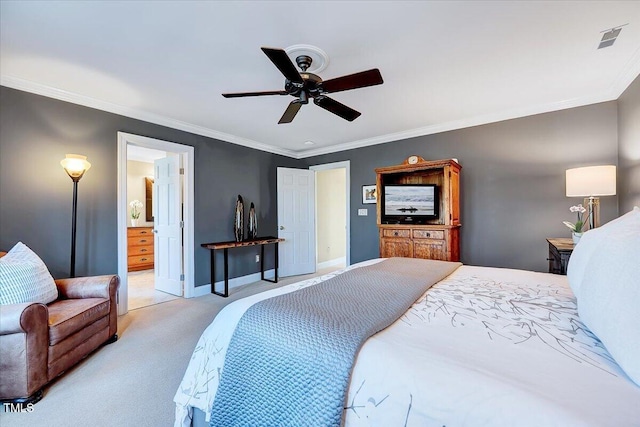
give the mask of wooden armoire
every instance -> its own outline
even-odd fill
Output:
[[[401,165],[385,167],[376,169],[378,202],[377,207],[377,223],[379,230],[380,257],[408,257],[452,261],[460,261],[460,174],[461,166],[453,159],[428,161],[418,156],[410,156]],[[392,184],[435,184],[438,192],[439,208],[437,218],[424,220],[419,223],[401,223],[393,221],[384,221],[384,216],[381,210],[385,193],[385,185]]]

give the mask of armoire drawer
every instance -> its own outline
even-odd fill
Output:
[[[413,238],[416,239],[434,239],[443,240],[445,235],[444,230],[418,230],[414,229],[413,232]]]
[[[406,238],[410,237],[410,230],[408,229],[383,229],[383,237],[395,237]]]

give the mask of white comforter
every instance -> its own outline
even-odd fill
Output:
[[[370,338],[361,349],[354,368],[345,411],[345,422],[347,426],[602,426],[640,426],[640,389],[627,378],[594,335],[584,327],[577,316],[575,300],[563,276],[508,269],[462,266],[447,278],[431,288],[393,325]],[[174,400],[176,404],[176,426],[189,426],[193,407],[201,409],[208,416],[214,399],[228,344],[236,324],[246,309],[257,301],[316,284],[342,271],[241,299],[225,307],[201,336]],[[348,267],[355,268],[381,261],[371,260]]]

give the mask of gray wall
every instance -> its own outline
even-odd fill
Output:
[[[210,283],[209,251],[200,247],[201,243],[233,239],[232,223],[236,197],[240,193],[248,204],[254,202],[258,210],[260,235],[276,234],[276,166],[296,167],[300,161],[77,105],[0,86],[0,249],[8,250],[18,241],[24,242],[42,257],[55,277],[67,277],[69,270],[72,192],[72,182],[59,163],[66,153],[85,154],[93,165],[79,183],[77,254],[76,275],[112,274],[117,272],[116,202],[117,186],[117,132],[121,131],[188,145],[195,147],[195,286]],[[230,258],[230,277],[236,277],[260,271],[253,258],[259,248],[237,249]],[[266,256],[267,266],[272,262],[272,256]]]
[[[457,158],[462,166],[461,182],[462,262],[473,265],[507,267],[543,271],[548,271],[546,237],[570,237],[570,230],[562,224],[563,220],[576,221],[569,211],[569,206],[582,202],[581,198],[566,198],[565,193],[565,170],[574,167],[604,164],[617,164],[617,106],[616,101],[420,137],[305,159],[308,165],[351,160],[351,263],[379,256],[378,237],[374,205],[361,205],[361,186],[375,183],[375,168],[399,164],[409,155],[416,154],[430,160],[452,158]],[[617,217],[617,197],[602,197],[601,202],[601,214],[603,223]],[[369,215],[365,217],[357,216],[357,208],[369,208]]]
[[[461,183],[462,203],[462,259],[466,264],[520,268],[547,271],[545,237],[570,236],[562,220],[575,220],[567,208],[582,201],[564,196],[564,172],[567,168],[603,164],[618,164],[618,114],[616,101],[399,141],[300,160],[295,160],[140,121],[7,88],[0,87],[0,248],[8,249],[20,239],[41,255],[56,278],[68,275],[72,184],[58,163],[66,153],[86,154],[93,166],[79,184],[78,250],[77,275],[115,273],[117,268],[116,225],[116,132],[122,131],[194,146],[196,155],[195,176],[196,195],[195,220],[196,285],[210,283],[208,251],[200,248],[200,243],[233,239],[232,216],[236,196],[241,193],[247,203],[256,202],[261,235],[276,234],[276,166],[297,167],[347,160],[351,160],[351,263],[379,256],[374,205],[361,205],[361,186],[375,183],[375,167],[399,164],[412,153],[431,159],[458,158],[463,167]],[[632,197],[620,196],[625,205],[638,203],[638,179],[632,181],[630,171],[637,171],[638,99],[637,80],[621,100],[620,128],[625,137],[621,139],[619,150],[631,153],[621,160],[620,187]],[[253,256],[258,249],[247,248],[234,253],[230,265],[231,278],[258,271]],[[618,197],[602,197],[602,221],[607,221],[617,216]],[[369,208],[369,217],[357,217],[357,208]]]
[[[637,77],[634,82],[630,85],[618,100],[619,164],[618,177],[619,213],[623,214],[629,211],[635,206],[640,206],[640,77]]]

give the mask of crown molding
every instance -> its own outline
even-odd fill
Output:
[[[18,78],[4,75],[0,76],[0,85],[117,114],[136,119],[172,128],[271,153],[299,159],[349,150],[428,135],[535,115],[615,100],[621,95],[640,73],[640,49],[638,49],[608,91],[592,96],[565,100],[553,103],[515,109],[408,130],[309,150],[297,151],[281,148],[158,115],[81,95]]]
[[[615,99],[618,99],[640,74],[640,48],[638,48],[631,57],[627,64],[623,67],[622,71],[613,83],[610,90]]]
[[[443,123],[414,129],[336,145],[300,152],[297,158],[300,159],[370,146],[380,144],[423,136],[477,126],[514,119],[545,113],[610,101],[617,99],[612,90],[604,93],[587,97],[561,101],[554,103],[508,110],[496,113]]]
[[[77,94],[45,85],[11,76],[0,75],[0,85],[80,105],[164,126],[220,140],[258,150],[295,158],[298,158],[295,152],[255,141],[192,124],[141,110],[124,106]]]

